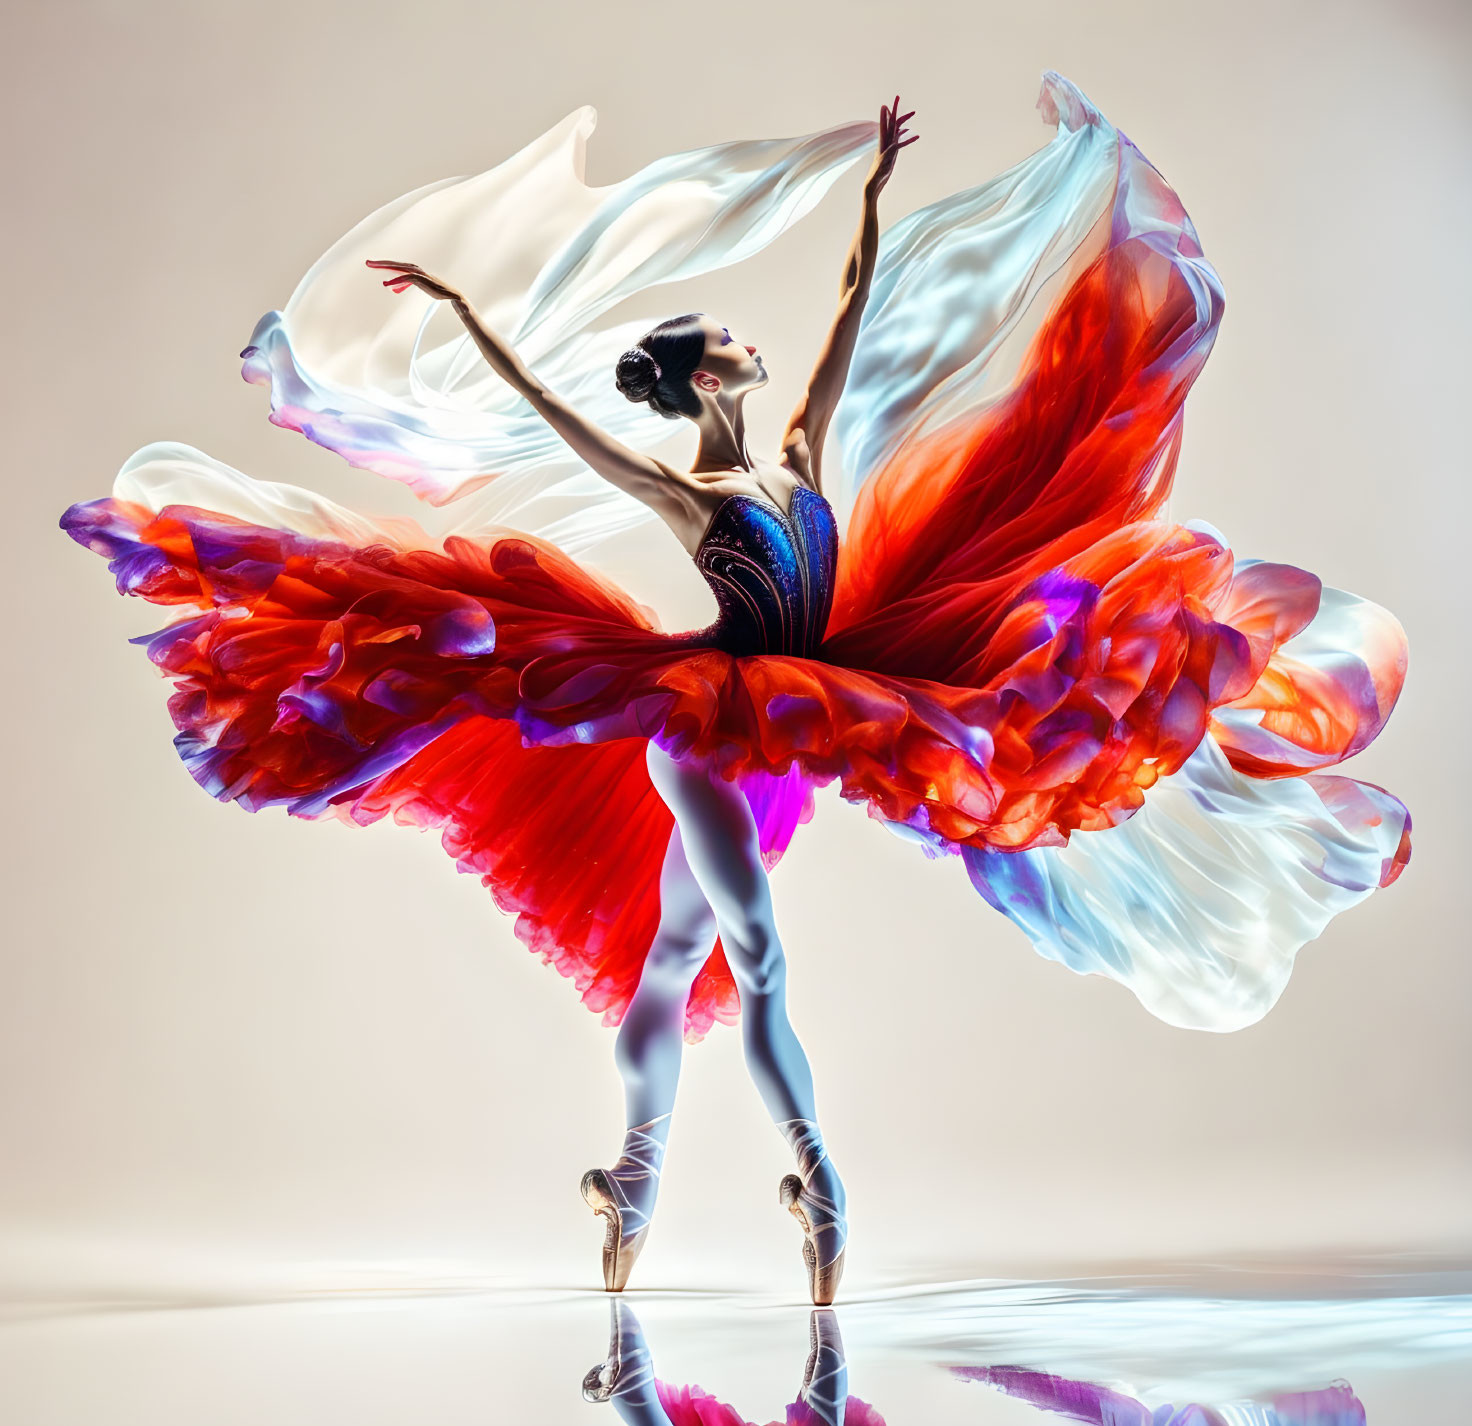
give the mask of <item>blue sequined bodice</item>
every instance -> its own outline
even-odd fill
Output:
[[[694,559],[718,601],[720,616],[704,633],[704,641],[735,655],[782,654],[813,657],[824,635],[833,599],[839,533],[832,508],[823,496],[804,485],[793,491],[790,514],[785,515],[767,500],[743,494],[730,495],[719,505]]]

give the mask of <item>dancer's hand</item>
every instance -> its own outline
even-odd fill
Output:
[[[410,287],[415,287],[437,300],[464,302],[462,294],[449,284],[428,274],[417,264],[384,260],[366,260],[366,267],[390,271],[393,275],[382,283],[396,293],[402,293]]]
[[[894,169],[899,150],[917,140],[919,135],[905,136],[905,123],[914,116],[914,110],[901,115],[898,110],[899,98],[897,94],[893,106],[882,106],[880,110],[878,147],[867,185],[871,194],[876,197],[888,181]]]

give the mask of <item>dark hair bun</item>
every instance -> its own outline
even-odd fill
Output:
[[[623,353],[617,362],[615,374],[616,385],[622,394],[631,402],[645,402],[649,400],[661,374],[661,368],[651,353],[643,347],[636,346]]]

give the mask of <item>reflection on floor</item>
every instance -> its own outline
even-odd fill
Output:
[[[0,1331],[0,1395],[6,1420],[33,1426],[221,1426],[337,1422],[381,1426],[581,1422],[585,1426],[888,1426],[1057,1426],[1447,1426],[1472,1417],[1472,1295],[1458,1278],[1436,1273],[1417,1279],[1272,1284],[1219,1277],[1208,1285],[1127,1282],[969,1283],[854,1296],[827,1310],[714,1293],[509,1291],[433,1295],[364,1296],[192,1308],[34,1310],[12,1314]]]
[[[1076,1293],[1059,1314],[1098,1348],[1143,1329],[1146,1352],[1159,1355],[1187,1341],[1201,1342],[1208,1322],[1246,1330],[1228,1348],[1243,1371],[1242,1342],[1259,1340],[1263,1371],[1276,1356],[1283,1371],[1301,1372],[1326,1340],[1373,1353],[1379,1365],[1472,1355],[1472,1302],[1465,1298],[1416,1298],[1352,1304],[1348,1312],[1343,1303],[1227,1303],[1177,1299],[1169,1303],[1168,1316],[1152,1311],[1166,1302],[1113,1292],[1103,1296],[1111,1309],[1079,1318]],[[1049,1415],[1090,1426],[1365,1426],[1368,1413],[1347,1382],[1338,1379],[1317,1389],[1262,1392],[1257,1399],[1147,1403],[1122,1390],[1026,1367],[953,1364],[948,1370],[955,1379],[990,1386]],[[625,1426],[756,1426],[735,1408],[697,1386],[676,1386],[658,1378],[642,1327],[627,1300],[612,1301],[608,1357],[585,1376],[582,1395],[589,1401],[611,1401]],[[878,1409],[849,1393],[847,1359],[835,1310],[814,1308],[809,1321],[810,1347],[798,1396],[786,1409],[784,1426],[887,1426]],[[918,1295],[922,1310],[900,1313],[912,1327],[943,1325],[942,1338],[953,1341],[955,1326],[972,1308],[977,1318],[1000,1318],[1020,1345],[1029,1335],[1016,1293],[954,1290]],[[1026,1304],[1045,1308],[1033,1325],[1042,1328],[1061,1302],[1034,1299]],[[946,1307],[938,1316],[923,1312],[938,1297]],[[892,1316],[892,1302],[870,1319]],[[1263,1331],[1283,1334],[1270,1341]]]
[[[1238,1403],[1220,1410],[1195,1402],[1179,1408],[1170,1403],[1153,1410],[1136,1399],[1096,1385],[1016,1368],[957,1368],[966,1379],[989,1383],[1014,1397],[1067,1420],[1106,1426],[1223,1426],[1229,1419],[1233,1426],[1339,1426],[1363,1426],[1367,1419],[1364,1407],[1347,1383],[1337,1383],[1326,1388],[1276,1397],[1269,1403]]]
[[[611,1325],[608,1357],[584,1377],[583,1394],[586,1401],[611,1401],[626,1426],[709,1426],[713,1421],[742,1422],[746,1419],[697,1386],[674,1386],[657,1378],[640,1323],[627,1302],[616,1298],[610,1305]],[[798,1395],[787,1411],[787,1422],[831,1426],[886,1426],[879,1414],[848,1394],[846,1359],[835,1313],[830,1309],[814,1309],[810,1318],[810,1346]]]

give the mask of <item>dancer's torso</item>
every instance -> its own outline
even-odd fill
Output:
[[[783,654],[812,657],[823,638],[833,599],[838,541],[836,519],[826,498],[803,484],[793,490],[788,514],[767,499],[743,493],[728,495],[718,506],[693,558],[714,593],[720,611],[716,622],[703,632],[706,641],[734,655]]]

